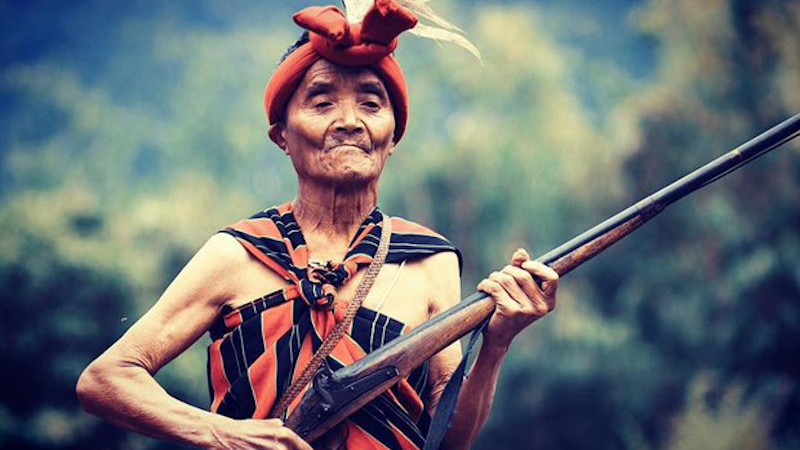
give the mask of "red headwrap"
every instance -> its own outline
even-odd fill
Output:
[[[365,66],[374,70],[384,83],[392,102],[395,118],[394,142],[398,142],[406,129],[408,110],[408,97],[404,75],[392,53],[397,45],[397,35],[415,26],[418,18],[393,0],[375,0],[374,4],[366,14],[362,22],[350,25],[343,12],[334,6],[306,8],[294,15],[294,22],[309,31],[310,41],[295,50],[279,65],[267,84],[265,95],[265,107],[270,125],[270,137],[276,141],[276,123],[283,121],[287,104],[309,67],[322,58],[343,66]]]

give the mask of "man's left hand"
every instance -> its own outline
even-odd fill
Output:
[[[495,300],[496,307],[484,334],[484,343],[506,349],[517,334],[533,322],[544,316],[555,307],[558,274],[544,264],[531,260],[529,254],[523,249],[518,249],[511,258],[511,264],[498,272],[493,272],[477,286],[478,290],[485,292]],[[541,287],[533,278],[541,280]]]

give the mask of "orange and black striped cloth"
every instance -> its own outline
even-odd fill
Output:
[[[308,249],[292,211],[291,202],[255,214],[222,230],[232,235],[256,258],[289,282],[287,286],[234,310],[226,310],[210,330],[212,342],[208,349],[208,371],[211,411],[234,418],[266,418],[273,405],[301,372],[346,309],[347,300],[336,298],[336,287],[345,283],[361,267],[371,263],[380,239],[383,214],[376,208],[361,224],[342,263],[324,268],[309,268]],[[430,417],[421,399],[426,390],[428,372],[427,363],[411,373],[408,377],[352,415],[343,425],[346,448],[407,449],[423,448]],[[326,359],[333,370],[353,363],[367,354],[409,330],[403,323],[361,306],[345,335]],[[394,217],[387,263],[427,257],[440,251],[459,251],[443,237],[420,225]],[[303,396],[299,395],[286,411],[288,416]]]

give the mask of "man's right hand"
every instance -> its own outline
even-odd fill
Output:
[[[230,419],[224,421],[221,426],[216,426],[213,432],[215,440],[208,448],[232,450],[257,448],[275,450],[312,450],[311,446],[290,429],[284,426],[282,421],[277,419],[260,420],[256,419],[236,420]]]

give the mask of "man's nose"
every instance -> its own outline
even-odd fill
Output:
[[[358,134],[364,131],[364,127],[363,123],[358,115],[357,106],[358,105],[347,103],[340,105],[339,112],[339,116],[335,123],[335,127],[336,131],[351,134]]]

